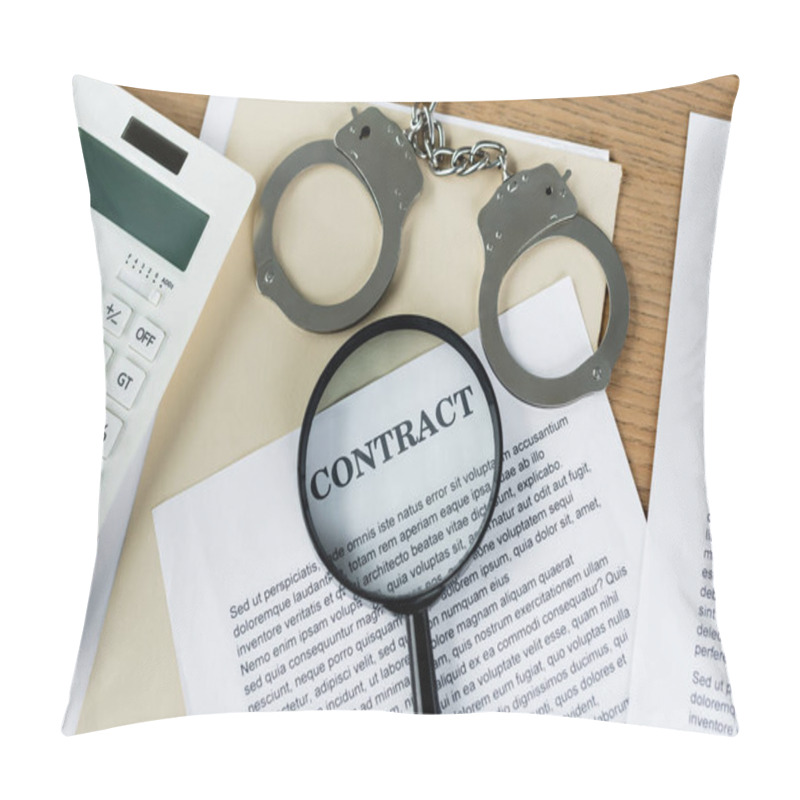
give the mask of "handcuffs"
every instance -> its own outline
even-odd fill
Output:
[[[423,179],[412,148],[402,129],[375,108],[371,107],[360,113],[355,113],[351,122],[337,132],[334,139],[311,142],[296,149],[273,172],[260,196],[263,218],[254,241],[258,290],[274,301],[294,324],[313,332],[331,332],[350,327],[367,315],[378,302],[390,284],[398,263],[402,224],[411,205],[421,191]],[[291,181],[307,167],[329,162],[345,168],[357,177],[368,190],[377,209],[383,229],[383,238],[377,262],[368,280],[353,296],[338,304],[324,305],[312,303],[300,294],[288,278],[274,251],[273,242],[274,218],[281,196]]]
[[[435,103],[415,107],[411,127],[405,132],[374,106],[353,115],[352,121],[338,131],[332,140],[321,140],[301,146],[284,159],[267,181],[260,199],[263,217],[254,239],[258,289],[274,301],[294,324],[313,332],[332,332],[355,325],[373,309],[388,288],[398,264],[402,226],[409,208],[421,191],[423,179],[416,158],[426,159],[436,175],[467,175],[480,169],[501,167],[505,180],[477,216],[484,247],[484,270],[479,293],[479,320],[482,343],[488,361],[497,378],[512,395],[533,406],[552,407],[567,404],[587,394],[605,389],[625,340],[629,316],[629,294],[623,266],[612,243],[598,227],[578,213],[577,201],[566,185],[570,172],[560,175],[551,163],[508,175],[505,147],[494,142],[478,142],[473,147],[446,148],[441,123],[432,119]],[[609,296],[609,314],[605,334],[597,350],[571,373],[555,378],[545,378],[526,371],[511,355],[503,339],[498,318],[498,298],[502,280],[520,256],[534,246],[557,236],[575,240],[594,254],[604,272]],[[383,240],[377,262],[365,284],[350,299],[331,305],[314,304],[301,295],[288,278],[272,247],[274,219],[280,198],[290,182],[306,168],[323,163],[339,164],[357,177],[368,190],[376,206],[383,229]]]
[[[485,265],[479,293],[479,323],[484,351],[495,375],[511,394],[530,404],[541,407],[562,406],[592,392],[606,389],[612,369],[623,347],[629,318],[629,294],[623,266],[613,245],[598,227],[577,212],[577,201],[566,185],[570,170],[562,177],[551,163],[543,165],[516,173],[507,178],[478,215],[478,223],[484,245]],[[604,272],[609,296],[609,314],[605,334],[597,350],[572,372],[556,378],[544,378],[524,370],[511,355],[501,334],[498,315],[498,298],[502,280],[519,257],[527,250],[546,240],[556,237],[570,238],[583,245],[594,255]]]

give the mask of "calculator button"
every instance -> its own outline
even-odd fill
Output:
[[[107,365],[111,358],[113,354],[113,350],[108,344],[104,343],[105,353],[105,364]]]
[[[136,352],[148,360],[152,361],[155,357],[165,337],[165,335],[163,331],[145,318],[140,316],[136,318],[131,329],[130,338],[130,347]]]
[[[103,441],[103,459],[107,458],[110,454],[112,450],[123,425],[122,421],[115,415],[106,409],[106,418]]]
[[[120,357],[113,364],[107,376],[107,392],[110,397],[118,402],[127,409],[131,408],[141,388],[145,378],[145,372],[126,358]]]
[[[124,330],[131,315],[132,311],[131,307],[121,301],[116,297],[110,294],[106,294],[103,300],[103,322],[104,328],[115,336],[119,336]]]

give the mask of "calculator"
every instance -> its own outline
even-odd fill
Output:
[[[104,430],[99,522],[101,526],[151,428],[159,404],[255,192],[255,182],[251,175],[120,87],[76,75],[73,84],[80,139],[90,191],[90,202],[102,282],[102,316],[106,370],[106,416]]]

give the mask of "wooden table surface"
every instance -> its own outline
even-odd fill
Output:
[[[627,340],[607,390],[645,512],[648,506],[679,205],[689,111],[729,120],[739,81],[733,75],[691,85],[639,94],[586,98],[458,103],[439,103],[437,109],[445,113],[565,139],[609,150],[611,158],[623,168],[614,242],[625,267],[631,295],[630,321]],[[195,135],[199,134],[207,102],[206,96],[140,90],[129,87],[129,91]]]

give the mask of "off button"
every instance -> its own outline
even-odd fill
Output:
[[[151,322],[144,317],[138,316],[130,330],[130,347],[137,353],[149,361],[153,361],[165,338],[165,333]]]

